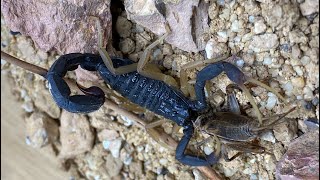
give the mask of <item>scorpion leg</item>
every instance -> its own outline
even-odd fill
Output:
[[[178,87],[178,85],[175,79],[172,77],[168,75],[163,74],[163,73],[150,70],[146,67],[148,61],[150,57],[151,49],[152,49],[159,44],[161,44],[165,38],[169,35],[171,31],[168,24],[166,24],[166,30],[168,31],[157,40],[149,45],[144,51],[138,63],[137,72],[142,75],[150,78],[153,79],[162,81],[171,86]]]
[[[215,156],[214,153],[212,153],[204,158],[194,156],[186,154],[185,153],[187,146],[191,138],[193,133],[193,129],[192,125],[190,125],[185,127],[184,128],[184,134],[177,146],[176,151],[176,159],[182,163],[187,165],[194,166],[208,166],[217,163],[219,159],[219,157]]]
[[[96,17],[92,17],[96,19],[96,24],[98,31],[98,51],[104,63],[108,69],[112,74],[118,75],[127,73],[132,72],[137,70],[137,63],[133,63],[128,65],[117,67],[119,68],[115,68],[111,59],[108,53],[104,47],[103,49],[103,44],[102,42],[103,38],[101,25],[99,19]]]
[[[170,29],[168,25],[166,25],[166,30],[168,31],[157,40],[148,46],[143,53],[138,63],[134,63],[116,68],[113,65],[113,63],[107,51],[103,48],[102,39],[103,39],[102,34],[102,30],[100,22],[98,18],[94,17],[97,21],[96,20],[96,24],[98,31],[98,50],[101,57],[104,63],[111,73],[118,75],[136,71],[143,76],[162,81],[166,83],[171,86],[178,87],[178,85],[176,81],[173,77],[164,74],[158,69],[155,70],[155,67],[147,65],[148,59],[149,61],[150,53],[151,49],[163,42],[163,40],[167,37],[170,32]]]

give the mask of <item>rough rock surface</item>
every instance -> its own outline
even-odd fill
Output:
[[[277,165],[276,174],[277,177],[284,180],[289,179],[308,179],[312,180],[319,179],[319,130],[314,130],[307,133],[296,139],[290,143],[288,150],[286,153]]]
[[[40,112],[33,112],[30,117],[26,118],[26,143],[31,146],[36,148],[40,148],[48,144],[49,143],[53,143],[58,140],[59,130],[58,124],[44,113]]]
[[[124,4],[128,14],[128,18],[133,21],[142,26],[147,28],[157,35],[161,35],[166,33],[165,24],[168,23],[172,32],[170,34],[165,40],[172,45],[177,47],[185,51],[193,52],[197,52],[204,49],[206,40],[205,33],[208,29],[208,5],[210,4],[198,0],[194,1],[182,0],[177,3],[159,3],[159,4],[155,1],[148,1],[138,0],[134,1],[126,0]]]
[[[71,113],[66,111],[62,111],[61,117],[60,136],[61,146],[61,151],[59,155],[62,158],[69,158],[74,157],[77,155],[85,152],[91,150],[94,140],[93,132],[92,132],[91,128],[87,119],[84,115]]]
[[[99,18],[101,22],[102,28],[105,32],[105,44],[109,37],[111,30],[110,0],[104,1],[87,1],[83,0],[73,1],[60,1],[56,0],[50,1],[38,1],[34,0],[20,1],[1,0],[1,11],[7,24],[12,31],[17,31],[25,35],[30,36],[39,47],[42,50],[47,51],[55,49],[60,55],[75,52],[85,52],[89,53],[96,52],[97,38],[97,29],[95,25],[95,19],[89,16],[94,16]]]

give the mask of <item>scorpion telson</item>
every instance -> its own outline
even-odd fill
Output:
[[[250,95],[244,85],[248,81],[261,85],[269,90],[270,87],[247,78],[237,67],[228,62],[220,61],[208,65],[197,74],[195,85],[195,90],[196,100],[191,100],[184,95],[176,86],[175,80],[172,77],[156,72],[149,74],[144,67],[148,59],[148,52],[145,52],[138,64],[132,62],[131,60],[117,57],[110,57],[102,46],[101,39],[101,33],[99,30],[99,51],[100,55],[76,53],[68,54],[60,56],[44,76],[48,80],[50,91],[54,99],[58,106],[70,112],[79,113],[88,113],[97,110],[103,105],[105,98],[103,91],[97,87],[86,88],[79,86],[85,95],[76,95],[70,96],[71,92],[69,87],[63,78],[68,71],[73,71],[79,66],[84,69],[90,71],[97,71],[107,84],[120,94],[134,103],[166,118],[171,120],[184,128],[183,131],[184,134],[177,146],[176,151],[176,159],[182,163],[193,166],[205,166],[215,164],[220,158],[213,153],[205,157],[202,157],[186,154],[186,149],[194,131],[193,121],[195,121],[200,112],[205,112],[208,107],[206,101],[204,89],[206,81],[210,80],[223,72],[247,94],[245,95]],[[161,41],[157,41],[146,48],[148,51],[153,47],[157,45]],[[159,39],[164,39],[166,34]],[[133,71],[135,66],[138,71]]]

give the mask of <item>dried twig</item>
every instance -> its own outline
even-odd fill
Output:
[[[2,51],[1,52],[1,59],[21,67],[27,70],[45,77],[47,70],[45,69],[20,60]],[[120,107],[115,103],[111,101],[107,98],[105,102],[108,104],[108,107],[117,113],[125,116],[134,121],[137,127],[145,129],[145,127],[147,123],[135,114],[124,109]],[[148,129],[149,133],[153,135],[156,141],[165,144],[166,147],[172,150],[175,150],[178,144],[172,137],[164,132],[161,132],[155,129]],[[196,168],[201,171],[204,174],[210,179],[216,180],[220,180],[221,178],[211,167],[207,166],[201,166]],[[70,87],[78,90],[76,83],[73,80],[64,78],[66,79],[65,80]],[[105,88],[103,87],[99,87],[103,89]]]

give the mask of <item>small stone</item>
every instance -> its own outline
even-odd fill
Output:
[[[296,87],[301,88],[302,88],[306,85],[305,84],[303,77],[295,77],[291,79],[292,84]]]
[[[219,43],[214,40],[215,39],[210,39],[207,43],[205,49],[207,58],[210,59],[218,57],[222,55],[226,52],[227,48],[226,44],[224,43]]]
[[[227,42],[228,38],[227,32],[225,31],[219,31],[218,33],[217,31],[218,38],[218,42],[225,42],[223,43]]]
[[[244,65],[244,60],[242,59],[237,59],[236,62],[237,67],[242,68]]]
[[[272,58],[270,57],[265,57],[263,61],[263,64],[266,65],[271,65],[272,63]]]
[[[194,179],[197,180],[205,180],[206,178],[202,175],[200,171],[196,169],[193,169],[192,172],[194,176]]]
[[[109,150],[110,150],[111,153],[113,157],[118,158],[119,158],[121,146],[122,144],[122,139],[120,138],[118,138],[114,140],[109,141],[111,140],[105,140],[103,141],[103,145],[104,149]]]
[[[263,20],[260,20],[254,23],[254,32],[255,34],[259,34],[265,32],[267,28],[267,26],[265,25]]]
[[[124,125],[127,126],[131,126],[133,123],[133,121],[127,117],[125,116],[121,116],[123,115],[120,116],[123,121],[124,121]]]
[[[135,48],[135,44],[134,41],[129,38],[125,38],[125,39],[120,41],[119,46],[120,50],[125,54],[129,54],[133,52],[134,52]]]
[[[315,13],[319,13],[319,1],[317,0],[305,0],[304,2],[300,4],[300,10],[302,15],[305,16],[311,15]]]
[[[115,139],[119,137],[119,135],[117,131],[115,130],[104,129],[98,133],[98,139],[101,141],[108,140],[110,141]]]
[[[119,34],[119,36],[125,38],[129,37],[131,33],[132,23],[128,20],[125,18],[121,16],[120,15],[117,19],[116,24],[116,29]]]
[[[276,96],[272,93],[269,92],[268,94],[268,98],[266,106],[267,109],[269,110],[273,109],[273,108],[277,102],[278,100],[277,96]]]
[[[273,128],[274,135],[277,140],[281,142],[286,146],[291,142],[291,140],[297,137],[297,130],[298,132],[297,126],[297,122],[292,120],[288,122],[286,122],[279,124]]]
[[[268,51],[268,50],[276,48],[279,44],[278,36],[275,34],[265,33],[267,34],[253,36],[252,42],[250,43],[249,48],[255,51],[255,52],[259,52]]]
[[[213,149],[207,146],[205,146],[204,149],[204,151],[206,155],[210,155],[213,151]]]
[[[88,121],[85,115],[81,114],[70,113],[70,112],[63,110],[60,120],[61,124],[60,129],[60,134],[61,150],[59,156],[62,158],[70,158],[75,157],[75,156],[85,152],[91,150],[94,141],[94,137]]]
[[[22,107],[26,112],[30,113],[34,111],[34,106],[32,102],[30,100],[29,102],[25,102],[22,106]]]
[[[26,118],[26,138],[31,146],[35,148],[40,148],[50,143],[57,141],[59,133],[59,129],[58,125],[53,119],[49,118],[46,114],[38,112],[34,112],[29,118]]]
[[[255,19],[255,17],[251,15],[250,15],[248,19],[250,23],[254,23]]]
[[[287,82],[287,83],[282,86],[282,87],[285,91],[286,94],[290,96],[292,94],[293,86],[291,82]]]
[[[113,177],[119,174],[123,166],[123,165],[122,161],[119,160],[115,158],[110,154],[109,154],[106,159],[106,161],[105,166],[108,174],[112,177]]]
[[[266,141],[268,141],[274,143],[276,142],[275,138],[272,132],[270,131],[268,131],[264,133],[259,137],[262,139]]]
[[[231,27],[231,31],[234,32],[240,32],[242,29],[243,28],[242,25],[241,21],[236,20],[232,22]]]

